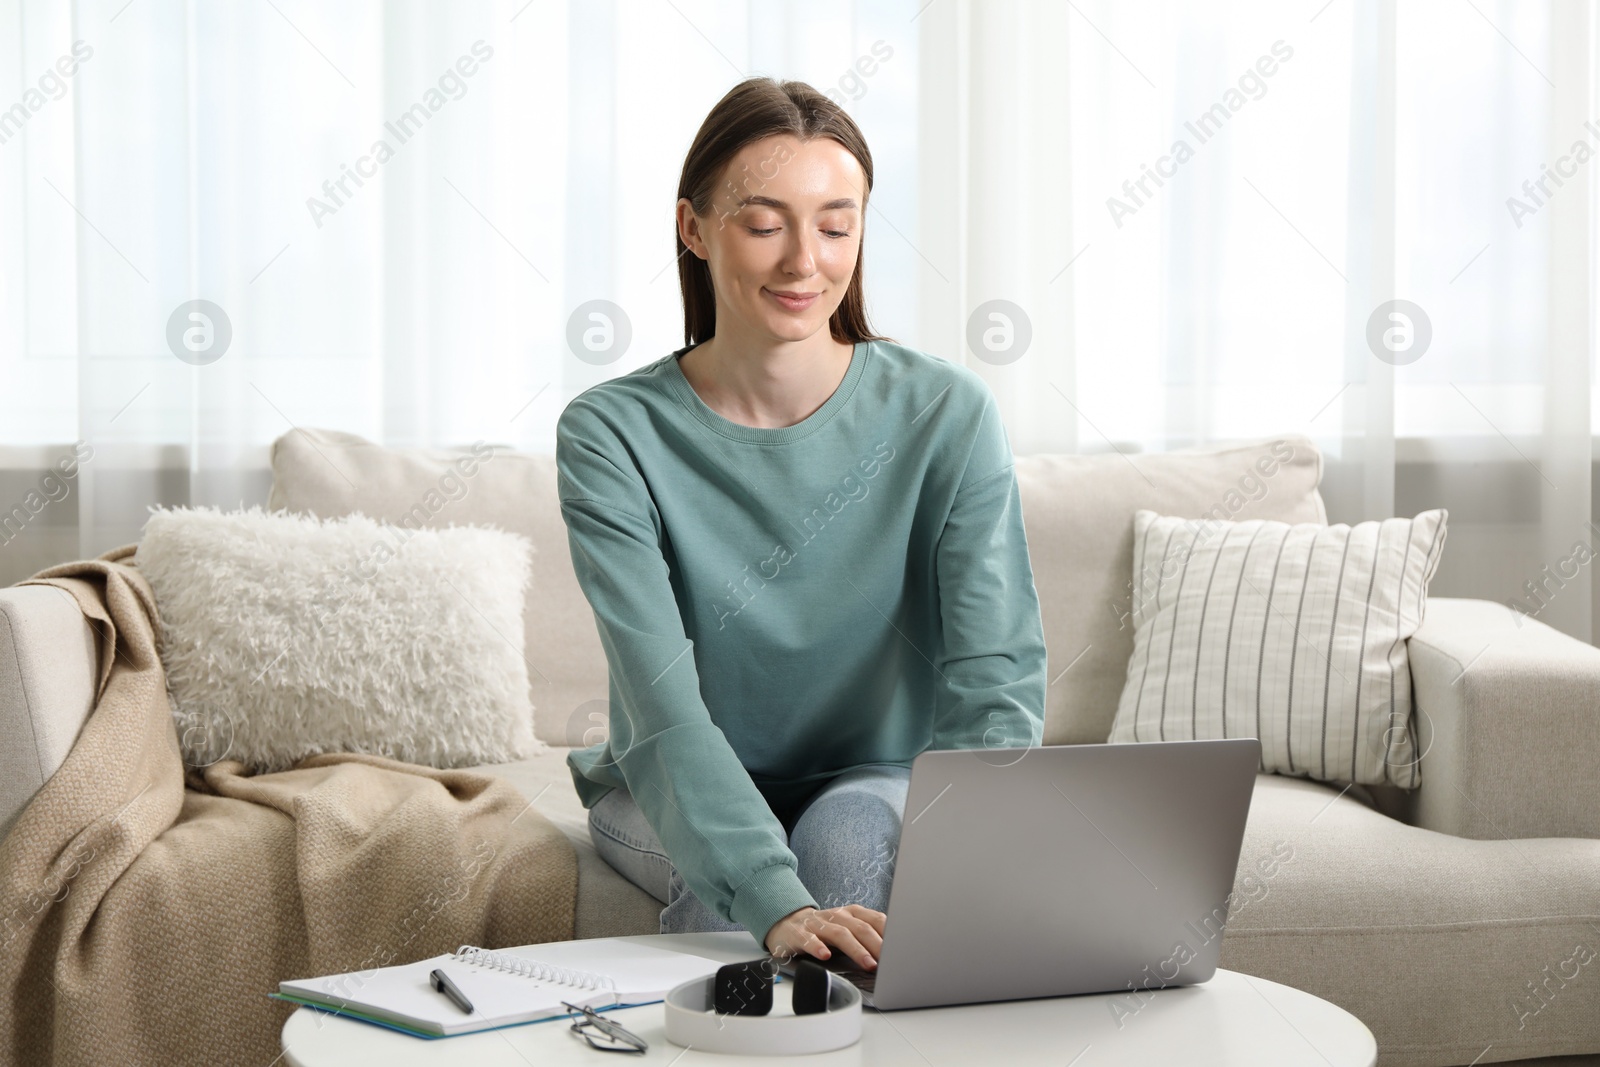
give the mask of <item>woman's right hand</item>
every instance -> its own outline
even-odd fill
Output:
[[[789,914],[772,926],[766,937],[766,947],[773,956],[786,960],[804,951],[821,959],[831,958],[833,947],[842,951],[864,970],[875,970],[881,949],[886,913],[851,903],[837,908],[819,909],[807,906]]]

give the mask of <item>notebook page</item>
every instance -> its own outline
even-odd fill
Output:
[[[447,953],[423,961],[381,969],[366,975],[359,973],[279,983],[281,992],[316,1000],[335,1008],[344,1006],[427,1031],[448,1034],[528,1021],[566,1012],[559,1002],[602,1004],[611,1003],[608,995],[461,963]],[[470,1015],[461,1011],[446,996],[433,990],[428,977],[434,968],[442,969],[475,1007]]]
[[[600,973],[611,977],[623,1002],[632,1003],[663,999],[672,988],[692,979],[714,974],[721,965],[718,961],[701,956],[636,943],[617,938],[600,938],[538,944],[498,950],[506,954],[536,960],[556,966]],[[759,955],[753,950],[751,959]]]

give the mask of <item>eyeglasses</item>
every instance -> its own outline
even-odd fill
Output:
[[[569,1030],[581,1037],[594,1049],[605,1052],[644,1053],[648,1047],[648,1043],[615,1022],[605,1018],[588,1007],[580,1007],[563,1001],[561,1005],[572,1012],[581,1013],[584,1018],[574,1021]],[[597,1040],[590,1027],[600,1032],[601,1039]]]

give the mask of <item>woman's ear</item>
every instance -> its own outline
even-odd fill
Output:
[[[701,219],[694,212],[692,202],[687,198],[680,198],[677,203],[676,210],[679,237],[687,248],[700,259],[704,260],[708,258],[708,249],[701,227]]]

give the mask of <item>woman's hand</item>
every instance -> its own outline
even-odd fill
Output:
[[[831,958],[833,947],[845,952],[862,970],[876,969],[886,917],[884,913],[857,904],[820,910],[809,906],[790,913],[771,927],[766,938],[766,947],[773,956],[786,960],[804,951],[821,959]]]

